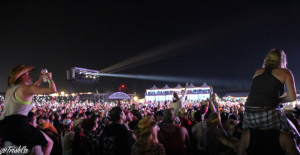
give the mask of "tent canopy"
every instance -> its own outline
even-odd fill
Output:
[[[154,85],[153,87],[148,90],[154,90],[159,89]]]
[[[203,88],[209,88],[209,86],[205,83],[201,86],[199,87]]]
[[[170,88],[167,84],[162,88],[160,89],[170,89]]]
[[[179,89],[184,88],[179,84],[173,89]]]
[[[190,86],[186,87],[189,88],[195,88],[195,87],[191,82]]]
[[[127,94],[123,92],[116,92],[112,94],[107,98],[110,99],[131,99],[131,97]]]

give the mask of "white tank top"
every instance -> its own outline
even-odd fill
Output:
[[[22,84],[20,84],[13,87],[12,87],[10,92],[5,100],[4,105],[3,112],[0,117],[0,120],[3,120],[6,116],[15,115],[17,114],[27,116],[29,111],[33,108],[33,106],[32,104],[28,105],[23,104],[16,100],[14,96],[15,92]]]

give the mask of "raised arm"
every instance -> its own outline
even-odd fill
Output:
[[[296,88],[294,80],[294,77],[291,71],[289,70],[285,70],[287,74],[287,75],[286,79],[285,84],[287,91],[287,95],[281,99],[281,102],[291,102],[296,100]]]
[[[186,93],[186,90],[188,86],[188,83],[186,83],[186,85],[181,97],[180,96],[181,103],[185,97]]]
[[[210,105],[209,106],[212,112],[217,112],[216,108],[213,102],[214,101],[208,100],[210,102],[206,103]]]
[[[33,85],[39,86],[42,82],[43,78],[42,80],[42,74],[40,72],[39,76],[39,80],[34,83]]]
[[[34,85],[24,86],[23,91],[26,95],[41,94],[50,94],[55,93],[57,92],[55,84],[53,80],[52,79],[52,74],[50,71],[48,74],[49,79],[48,83],[49,81],[49,86],[48,88],[40,87],[34,84],[32,84]]]

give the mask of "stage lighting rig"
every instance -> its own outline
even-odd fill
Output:
[[[94,92],[95,91],[97,94],[99,89],[101,93],[102,92],[101,88],[98,86],[99,80],[99,71],[97,70],[88,69],[84,68],[74,67],[66,71],[67,75],[67,79],[69,82],[69,94],[72,94],[72,88],[74,87],[79,95],[79,93],[80,93],[77,88],[76,89],[75,83],[82,84],[87,84],[92,86]]]
[[[67,73],[67,80],[70,81],[78,83],[99,83],[99,75],[91,75],[94,74],[98,74],[99,72],[100,71],[88,69],[84,68],[74,67],[66,71]]]

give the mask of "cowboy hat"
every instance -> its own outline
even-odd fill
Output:
[[[180,111],[180,115],[178,116],[182,117],[186,117],[187,113],[187,110],[184,108],[183,107]]]
[[[9,86],[13,84],[18,78],[27,72],[32,71],[36,70],[35,69],[35,67],[31,66],[25,66],[22,64],[20,64],[17,66],[10,72],[8,80],[8,84]]]
[[[298,111],[292,107],[293,106],[286,105],[284,108],[285,111]]]

